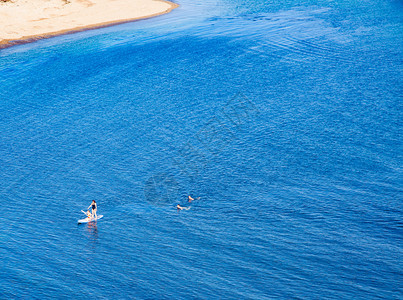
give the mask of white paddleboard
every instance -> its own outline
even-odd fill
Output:
[[[96,221],[102,218],[104,216],[102,215],[98,215],[97,218],[88,218],[88,217],[84,219],[78,220],[78,222],[79,224],[92,222],[95,221]]]

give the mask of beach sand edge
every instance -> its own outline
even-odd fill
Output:
[[[20,38],[16,39],[6,39],[0,40],[0,50],[14,46],[34,42],[42,39],[46,39],[54,37],[63,35],[72,34],[79,32],[90,30],[94,30],[98,29],[117,25],[136,21],[143,20],[159,16],[170,12],[179,6],[178,4],[165,0],[155,0],[153,1],[162,2],[167,4],[171,7],[163,11],[146,15],[134,17],[135,18],[128,18],[111,21],[102,22],[94,24],[90,24],[76,27],[49,32],[43,34],[39,34],[24,36]]]

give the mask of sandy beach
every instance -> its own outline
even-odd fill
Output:
[[[177,4],[162,0],[14,0],[3,2],[4,0],[0,2],[0,48],[8,47],[12,45],[72,32],[101,27],[155,16],[169,12],[178,6]]]

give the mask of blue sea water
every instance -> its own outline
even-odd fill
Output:
[[[0,50],[0,299],[276,299],[403,299],[402,143],[402,94],[403,6],[401,1],[356,1],[180,0],[180,7],[169,14],[151,19],[48,39]],[[98,213],[105,217],[96,224],[76,225],[92,198],[98,202]],[[177,203],[190,208],[177,213]],[[198,199],[189,204],[186,199],[189,194]]]

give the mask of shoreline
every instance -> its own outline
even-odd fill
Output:
[[[63,21],[86,21],[79,18],[82,15],[89,12],[84,11],[92,7],[92,12],[97,11],[101,16],[106,14],[105,8],[97,7],[94,11],[94,6],[103,4],[97,4],[97,0],[91,0],[91,2],[87,0],[70,0],[69,4],[76,1],[81,5],[84,1],[87,6],[76,13],[72,12],[67,19],[65,15],[52,15],[47,18],[43,18],[36,20],[22,20],[27,23],[34,23],[35,30],[40,31],[40,33],[30,34],[18,36],[17,38],[2,38],[3,33],[0,33],[0,50],[14,46],[34,42],[43,39],[85,31],[92,30],[126,23],[141,20],[147,19],[168,13],[179,6],[178,4],[165,0],[137,0],[136,4],[141,4],[142,6],[143,14],[125,18],[102,21],[94,23],[90,21],[87,24],[54,30],[47,31],[47,27],[38,28],[37,23],[33,22],[44,21],[50,21],[52,22],[58,19],[64,18]],[[131,0],[120,0],[121,9],[125,9],[127,7],[123,7]],[[0,9],[4,9],[4,3],[0,2]],[[11,15],[11,19],[15,20],[14,16]],[[49,9],[46,6],[44,10]],[[10,28],[5,26],[2,28]],[[144,14],[146,10],[148,13]],[[105,17],[108,19],[109,15]],[[14,1],[18,3],[18,0]],[[130,5],[134,5],[131,2]]]

